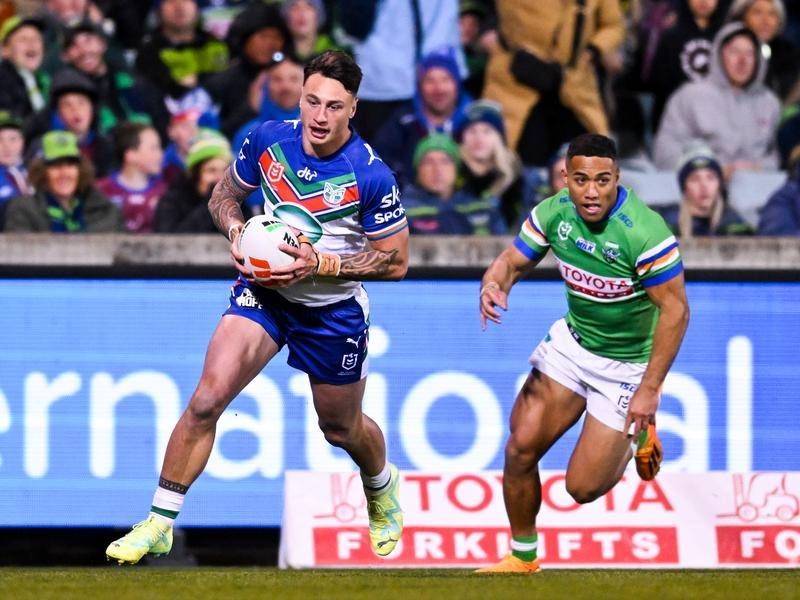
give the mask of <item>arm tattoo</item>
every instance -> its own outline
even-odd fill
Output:
[[[244,221],[241,205],[249,193],[242,188],[233,180],[230,169],[226,169],[222,179],[215,186],[208,204],[208,207],[215,225],[223,234],[227,236],[230,224],[236,221]]]
[[[341,257],[341,264],[339,278],[353,280],[373,280],[386,279],[395,265],[395,259],[398,254],[398,250],[394,249],[389,251],[383,251],[373,250],[352,255],[346,255]]]

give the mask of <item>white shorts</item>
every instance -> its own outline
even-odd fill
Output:
[[[575,340],[570,332],[566,321],[562,318],[554,323],[545,339],[536,348],[528,360],[534,368],[586,399],[586,411],[604,424],[618,431],[623,431],[630,399],[640,383],[648,363],[635,363],[623,362],[593,354],[585,349]]]

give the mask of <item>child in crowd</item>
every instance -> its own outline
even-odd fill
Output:
[[[154,218],[157,204],[166,191],[167,185],[161,174],[163,155],[160,139],[156,130],[151,126],[139,123],[123,123],[114,130],[114,138],[117,157],[121,168],[98,182],[98,189],[122,210],[126,232],[145,233],[152,232],[154,228]]]

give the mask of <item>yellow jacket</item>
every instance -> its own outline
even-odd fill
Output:
[[[483,96],[502,103],[509,144],[512,149],[516,147],[529,113],[539,100],[540,92],[517,82],[509,70],[514,50],[520,48],[535,54],[542,60],[559,62],[564,68],[563,78],[559,94],[561,103],[572,111],[578,120],[591,132],[607,134],[609,128],[594,68],[586,47],[593,46],[602,54],[612,51],[622,43],[625,33],[623,18],[618,0],[502,0],[497,0],[498,28],[508,49],[500,48],[490,56]],[[582,33],[574,51],[573,44],[579,6],[585,3]]]

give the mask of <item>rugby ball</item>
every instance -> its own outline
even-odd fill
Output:
[[[246,222],[238,239],[239,252],[244,256],[244,264],[251,272],[256,279],[268,279],[271,275],[271,269],[290,264],[296,259],[278,248],[283,243],[299,249],[299,243],[294,233],[286,223],[271,216],[260,215],[251,218]]]

